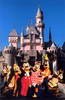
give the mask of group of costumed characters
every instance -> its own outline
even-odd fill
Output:
[[[55,84],[57,84],[58,82],[58,78],[51,78],[54,76],[52,75],[51,74],[49,63],[49,60],[47,55],[45,55],[44,60],[44,65],[41,65],[41,62],[37,61],[36,61],[34,66],[31,67],[29,64],[30,63],[23,63],[23,65],[24,66],[20,67],[16,64],[13,64],[15,65],[11,68],[12,67],[7,67],[9,68],[8,72],[3,70],[3,73],[7,72],[6,73],[6,77],[7,83],[3,88],[3,94],[8,96],[12,95],[10,96],[28,96],[37,97],[41,95],[41,94],[44,95],[44,92],[45,94],[48,90],[48,86],[53,87],[54,87],[53,84],[55,85],[56,86]],[[54,80],[55,82],[54,84]],[[45,89],[45,92],[44,91]]]

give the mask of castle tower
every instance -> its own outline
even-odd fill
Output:
[[[44,41],[44,26],[45,26],[43,22],[43,13],[39,7],[37,12],[36,19],[36,27],[38,32],[39,32],[41,40],[41,43],[45,42]]]
[[[14,47],[10,44],[8,45],[10,46],[5,47],[3,51],[3,55],[5,59],[5,63],[10,66],[13,66],[14,62],[15,64],[15,59],[16,51]]]
[[[23,47],[24,41],[24,33],[21,33],[20,42],[20,49],[23,50],[25,48]]]
[[[10,42],[14,48],[15,47],[17,50],[18,46],[18,36],[16,30],[12,30],[10,33],[8,40],[9,40],[9,44]]]

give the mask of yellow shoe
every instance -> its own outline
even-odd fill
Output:
[[[36,98],[37,98],[37,95],[34,93],[35,94],[31,97]]]

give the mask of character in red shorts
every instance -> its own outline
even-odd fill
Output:
[[[28,64],[25,64],[24,69],[25,73],[21,80],[21,96],[27,96],[29,87],[31,85],[31,81],[29,73],[29,70],[30,68]]]

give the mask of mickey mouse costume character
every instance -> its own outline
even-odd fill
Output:
[[[21,80],[21,96],[27,96],[29,87],[31,83],[30,75],[29,74],[29,70],[30,68],[28,63],[24,63],[23,66],[23,70],[24,68],[25,73]]]

